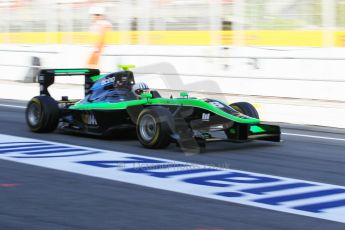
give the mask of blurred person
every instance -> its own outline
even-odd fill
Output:
[[[93,50],[88,60],[87,64],[88,68],[98,68],[99,64],[99,61],[105,44],[107,33],[112,30],[111,29],[112,25],[111,24],[105,17],[105,10],[103,7],[97,6],[92,6],[89,10],[89,14],[91,15],[92,19],[92,23],[90,29],[95,39],[94,49]]]

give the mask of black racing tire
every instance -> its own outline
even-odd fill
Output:
[[[28,102],[25,115],[26,115],[26,120],[27,124],[32,132],[42,133],[53,132],[57,127],[59,122],[60,114],[58,103],[52,97],[48,96],[36,96]]]
[[[250,116],[250,117],[259,119],[259,116],[258,112],[255,107],[251,104],[247,102],[237,102],[229,105],[237,111],[245,115]],[[230,129],[225,129],[224,131],[226,135],[230,140],[232,136],[232,134],[230,133]]]
[[[145,148],[156,149],[161,149],[165,148],[170,144],[171,140],[172,127],[173,121],[173,117],[171,113],[168,109],[158,106],[156,107],[149,107],[143,110],[139,115],[137,121],[136,128],[137,136],[139,141]]]
[[[255,107],[251,104],[247,102],[235,102],[237,103],[230,104],[230,106],[239,112],[245,115],[250,116],[250,117],[259,119],[259,114]]]

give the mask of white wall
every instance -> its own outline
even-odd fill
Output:
[[[210,92],[253,95],[332,100],[345,101],[345,76],[344,72],[345,60],[323,60],[333,58],[345,59],[345,49],[337,48],[292,48],[286,49],[273,48],[238,47],[225,50],[221,47],[209,46],[125,46],[110,46],[105,50],[105,54],[102,58],[101,70],[105,72],[116,71],[118,64],[134,64],[138,67],[134,70],[137,74],[137,81],[147,81],[151,87],[180,89]],[[0,79],[17,80],[23,79],[28,67],[13,67],[3,65],[29,65],[31,56],[40,57],[43,66],[53,68],[77,68],[84,67],[90,50],[89,46],[8,46],[2,45],[0,49]],[[257,68],[253,63],[253,59],[243,58],[226,59],[222,58],[213,58],[210,56],[258,57]],[[73,78],[72,83],[82,83],[81,78]],[[174,55],[191,56],[207,56],[205,57],[173,57]],[[299,59],[289,59],[292,58],[309,58],[321,60]],[[64,82],[69,78],[62,78],[57,81]],[[122,56],[138,54],[147,56]],[[274,59],[260,59],[260,57],[270,57]],[[163,56],[151,56],[149,55],[165,55]]]

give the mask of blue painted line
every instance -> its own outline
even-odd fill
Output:
[[[96,154],[102,153],[99,151],[90,151],[92,152],[78,154],[66,155],[49,156],[26,156],[28,157],[22,156],[16,156],[18,157],[14,156],[13,158],[18,158],[25,159],[23,158],[29,159],[33,159],[38,158],[36,159],[43,158],[56,158],[71,157],[80,156]]]
[[[236,192],[223,192],[219,193],[216,193],[216,195],[227,197],[232,198],[239,197],[243,197],[244,195],[244,194]]]
[[[285,190],[298,188],[307,187],[316,186],[316,185],[308,183],[293,183],[289,184],[285,184],[272,186],[258,188],[241,190],[242,192],[254,194],[262,195],[266,193],[272,192]]]
[[[80,161],[75,163],[78,163],[96,167],[107,168],[112,168],[121,166],[125,164],[136,164],[141,165],[139,164],[158,163],[167,163],[167,161],[157,160],[144,158],[142,157],[128,157],[126,158],[131,160],[117,161],[113,160],[107,161]]]
[[[122,171],[133,173],[144,173],[155,177],[164,178],[169,178],[169,177],[182,175],[200,173],[205,172],[209,172],[220,171],[215,169],[209,168],[194,169],[170,171],[166,172],[155,171],[155,170],[162,169],[167,169],[183,167],[187,168],[192,166],[191,165],[185,164],[171,164],[163,165],[159,165],[142,167],[136,167],[125,169]]]
[[[280,196],[273,197],[261,199],[254,200],[254,202],[262,203],[267,204],[274,205],[278,205],[281,203],[290,201],[301,200],[311,198],[321,197],[326,196],[338,194],[345,194],[345,189],[330,189],[326,190],[316,191],[310,192],[297,194]]]
[[[13,149],[20,148],[31,147],[46,146],[52,146],[52,144],[47,144],[41,143],[43,144],[34,144],[20,145],[4,146],[0,146],[0,149]]]
[[[84,151],[89,151],[89,150],[77,148],[72,148],[64,147],[67,149],[55,150],[44,151],[36,152],[37,151],[29,152],[25,152],[25,154],[32,155],[42,154],[59,153],[70,152],[74,152],[78,151],[78,152],[82,151],[86,152]]]
[[[54,152],[52,153],[54,153],[60,150],[75,149],[68,146],[52,146],[50,147],[46,147],[38,149],[35,149],[38,151],[34,151],[30,150],[29,152],[24,152],[24,154],[29,155],[40,155],[45,154],[50,150],[54,150]],[[18,152],[20,152],[19,150]],[[45,150],[47,151],[44,151]]]
[[[46,146],[41,146],[40,148],[38,147],[33,148],[29,147],[24,148],[12,149],[7,150],[7,149],[0,150],[0,154],[11,153],[17,152],[20,153],[24,153],[28,151],[31,152],[29,151],[33,151],[37,152],[36,151],[44,149],[53,147],[52,145],[48,145]]]
[[[3,154],[6,153],[12,153],[16,152],[25,154],[29,154],[34,151],[35,153],[37,152],[38,154],[40,150],[50,149],[54,149],[58,148],[57,149],[65,148],[69,148],[71,147],[59,146],[52,146],[51,145],[44,147],[44,146],[40,148],[26,148],[16,149],[4,150],[0,150],[0,154],[3,153]],[[25,153],[28,152],[30,153]]]
[[[311,212],[317,213],[321,213],[323,209],[324,211],[325,209],[341,207],[345,206],[345,199],[340,200],[328,202],[323,202],[315,204],[306,205],[294,207],[294,209]],[[344,214],[345,216],[345,213]]]
[[[256,184],[265,183],[276,182],[280,181],[280,179],[264,176],[253,175],[249,173],[229,172],[229,173],[217,175],[207,176],[192,178],[185,179],[182,181],[188,182],[186,183],[208,186],[217,187],[227,187],[232,186],[232,184],[240,183],[245,184]]]
[[[18,144],[33,143],[43,143],[41,142],[4,142],[0,143],[0,145],[11,144]]]

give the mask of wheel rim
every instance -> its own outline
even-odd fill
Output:
[[[157,131],[157,124],[154,117],[153,116],[149,114],[145,114],[142,118],[139,125],[140,134],[143,139],[148,142],[152,140],[154,138]]]
[[[28,117],[29,123],[33,126],[34,126],[38,125],[40,120],[41,115],[40,111],[41,113],[39,106],[37,104],[33,103],[34,104],[31,104],[28,110]]]

